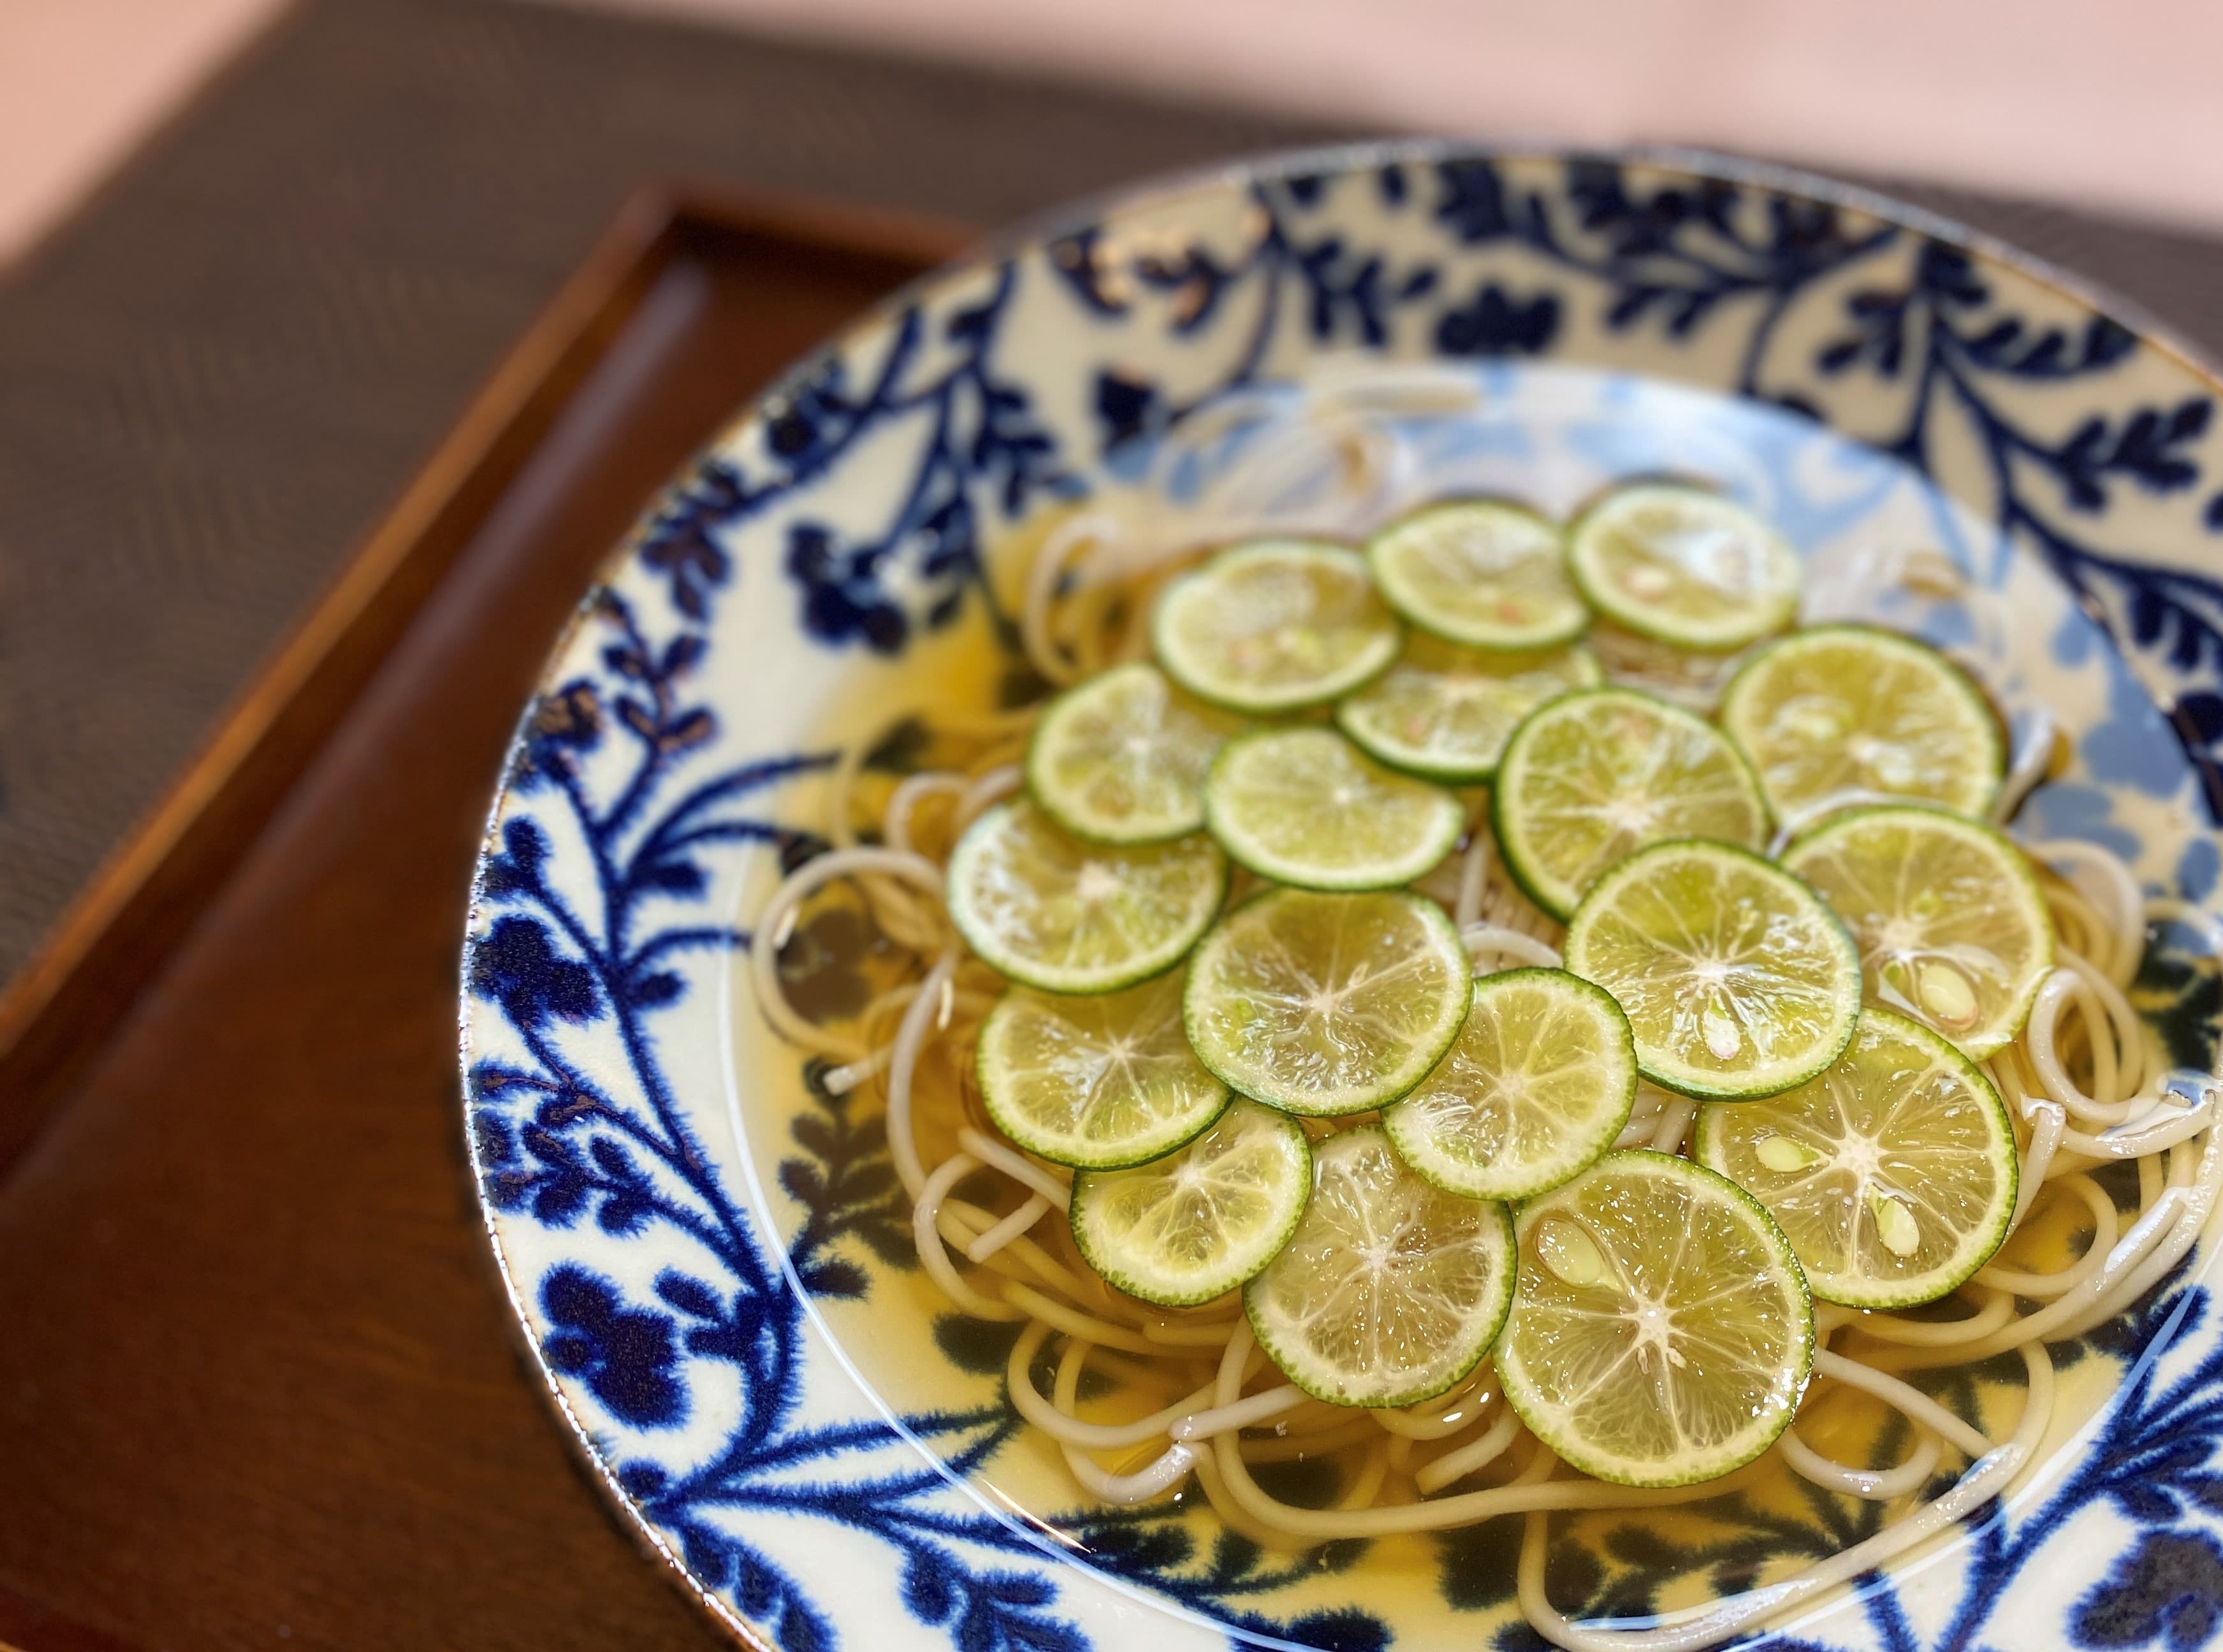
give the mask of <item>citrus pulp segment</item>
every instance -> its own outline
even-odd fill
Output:
[[[1359,686],[1391,663],[1400,646],[1401,627],[1376,590],[1363,556],[1347,548],[1325,542],[1275,539],[1230,548],[1166,587],[1152,614],[1152,638],[1159,662],[1175,682],[1203,698],[1237,711],[1270,713],[1326,701]]]
[[[1791,845],[1782,863],[1816,889],[1850,929],[1860,951],[1867,997],[1936,1029],[1973,1059],[1982,1060],[2006,1046],[2021,1030],[2039,989],[2054,965],[2054,935],[2049,910],[2031,864],[2018,848],[1997,832],[1936,809],[1903,806],[1852,810]]]
[[[1193,1306],[1223,1295],[1255,1276],[1283,1248],[1305,1211],[1313,1180],[1312,1155],[1301,1126],[1288,1115],[1240,1099],[1200,1134],[1177,1152],[1132,1168],[1083,1171],[1074,1179],[1069,1218],[1075,1243],[1088,1264],[1118,1289],[1162,1306]]]
[[[1733,650],[1784,627],[1795,614],[1800,578],[1798,561],[1788,544],[1761,519],[1725,497],[1702,488],[1668,483],[1640,483],[1618,488],[1586,511],[1570,529],[1569,562],[1575,582],[1591,606],[1627,628],[1680,647],[1708,651]]]
[[[1439,787],[1383,768],[1331,728],[1304,726],[1259,732],[1229,741],[1212,763],[1203,788],[1206,822],[1212,835],[1235,860],[1266,878],[1307,888],[1341,890],[1391,888],[1411,882],[1445,858],[1464,828],[1464,809],[1457,798]]]
[[[1729,1098],[1771,1095],[1808,1081],[1835,1060],[1853,1036],[1861,1003],[1860,963],[1851,937],[1814,892],[1797,878],[1750,852],[1715,843],[1685,841],[1656,845],[1622,862],[1597,882],[1570,920],[1565,948],[1567,969],[1610,992],[1629,1018],[1640,1071],[1656,1084],[1690,1096]]]
[[[1590,613],[1567,571],[1563,536],[1557,526],[1533,511],[1505,501],[1479,499],[1444,502],[1413,512],[1376,534],[1367,543],[1366,556],[1385,599],[1407,622],[1452,642],[1486,649],[1532,650],[1571,641],[1589,624]]]
[[[1383,1407],[1413,1404],[1447,1391],[1473,1370],[1500,1329],[1512,1298],[1515,1266],[1512,1222],[1503,1204],[1449,1195],[1420,1178],[1400,1159],[1378,1126],[1339,1132],[1316,1147],[1313,1197],[1286,1247],[1244,1290],[1246,1314],[1258,1343],[1290,1380],[1312,1397],[1338,1405]]]
[[[1498,1341],[1496,1364],[1507,1398],[1525,1424],[1567,1463],[1600,1479],[1635,1486],[1674,1486],[1720,1477],[1757,1457],[1776,1440],[1794,1414],[1811,1365],[1814,1336],[1811,1300],[1791,1246],[1759,1203],[1724,1178],[1682,1159],[1646,1151],[1612,1152],[1561,1187],[1523,1206],[1516,1221],[1520,1259],[1515,1307]]]
[[[1043,1159],[1080,1168],[1119,1167],[1157,1158],[1195,1136],[1218,1116],[1229,1101],[1227,1090],[1196,1058],[1181,1021],[1181,980],[1171,972],[1123,991],[1085,996],[1052,996],[1015,985],[1002,996],[981,1025],[975,1065],[984,1106],[992,1122],[1010,1139]]]
[[[1944,655],[1916,640],[1857,625],[1814,627],[1779,640],[1755,653],[1730,682],[1720,708],[1722,725],[1751,760],[1773,816],[1788,826],[1812,820],[1840,799],[1848,803],[1873,802],[1879,795],[1933,803],[1971,817],[1982,817],[1996,795],[2006,765],[2006,744],[1998,721],[1982,692]]]
[[[1433,1069],[1459,1029],[1470,1002],[1470,962],[1448,917],[1433,902],[1405,891],[1341,895],[1278,889],[1254,897],[1232,911],[1200,943],[1187,973],[1183,1010],[1190,1041],[1206,1066],[1234,1090],[1295,1114],[1331,1116],[1370,1110],[1406,1092]]]
[[[1022,798],[992,807],[968,828],[950,858],[947,887],[948,914],[963,939],[983,960],[1006,976],[1045,992],[1091,993],[1112,990],[1161,973],[1179,961],[1212,920],[1225,895],[1225,858],[1210,839],[1197,833],[1164,845],[1124,847],[1087,845],[1063,832],[1035,804]]]
[[[1112,668],[1067,691],[1044,707],[1027,753],[1027,785],[1036,801],[1065,829],[1091,841],[1125,844],[1164,841],[1196,830],[1202,825],[1201,782],[1213,755],[1231,727],[1229,719],[1184,700],[1155,666],[1138,662]]]
[[[1639,1077],[1628,1019],[1605,991],[1561,970],[1518,969],[1488,975],[1475,983],[1470,1009],[1451,1050],[1417,1088],[1383,1111],[1382,1123],[1400,1155],[1423,1178],[1448,1191],[1473,1198],[1517,1200],[1534,1197],[1568,1179],[1609,1147],[1630,1115]]]
[[[1534,902],[1564,920],[1598,875],[1640,848],[1670,839],[1705,838],[1755,849],[1766,841],[1766,811],[1748,767],[1720,731],[1689,712],[1633,689],[1600,688],[1567,694],[1543,706],[1516,729],[1506,745],[1491,797],[1493,826],[1508,869]]]
[[[1695,1139],[1698,1160],[1738,1184],[1766,1206],[1795,1251],[1814,1297],[1863,1310],[1897,1309],[1933,1300],[1956,1289],[1987,1261],[2005,1236],[2018,1197],[2017,1145],[2005,1108],[1989,1081],[1968,1059],[1930,1030],[1887,1011],[1869,1008],[1848,1050],[1819,1077],[1789,1092],[1759,1101],[1707,1103],[1699,1112]]]
[[[1335,716],[1343,732],[1383,764],[1449,784],[1486,782],[1494,775],[1510,733],[1530,712],[1570,689],[1597,686],[1603,677],[1594,656],[1580,644],[1536,653],[1490,653],[1415,638],[1397,664],[1370,685],[1340,702]]]

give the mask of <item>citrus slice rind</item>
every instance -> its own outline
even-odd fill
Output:
[[[1515,1305],[1496,1344],[1496,1366],[1508,1400],[1527,1427],[1567,1463],[1600,1479],[1635,1486],[1671,1486],[1717,1479],[1760,1455],[1792,1421],[1811,1368],[1814,1341],[1811,1302],[1791,1245],[1757,1202],[1726,1178],[1680,1158],[1637,1149],[1610,1153],[1566,1184],[1521,1208],[1516,1225],[1520,1259]]]
[[[1181,1021],[1181,981],[1171,972],[1123,991],[1080,997],[1051,996],[1014,985],[1000,997],[982,1023],[974,1058],[983,1104],[992,1123],[1015,1143],[1044,1159],[1078,1168],[1118,1168],[1159,1158],[1194,1137],[1217,1118],[1229,1102],[1229,1092],[1196,1058]]]
[[[1563,970],[1523,968],[1489,975],[1475,983],[1471,1008],[1451,1050],[1419,1086],[1383,1111],[1382,1123],[1401,1156],[1424,1180],[1467,1197],[1516,1200],[1535,1197],[1567,1180],[1608,1149],[1629,1118],[1639,1080],[1628,1019],[1605,991]]]
[[[1183,1009],[1189,1040],[1206,1068],[1237,1092],[1298,1115],[1334,1116],[1370,1110],[1401,1095],[1427,1076],[1457,1034],[1470,1003],[1470,963],[1449,919],[1435,903],[1406,891],[1341,895],[1275,889],[1237,906],[1200,943],[1188,969]]]
[[[1699,1109],[1694,1140],[1698,1160],[1741,1185],[1766,1208],[1794,1249],[1815,1297],[1867,1310],[1904,1308],[1946,1296],[1983,1267],[2005,1237],[2017,1200],[2018,1167],[2014,1134],[1998,1092],[1973,1063],[1935,1033],[1890,1011],[1869,1008],[1848,1050],[1818,1077],[1785,1094],[1757,1101],[1709,1103]]]
[[[1879,795],[1930,802],[1972,818],[1982,818],[1997,794],[2006,766],[2006,742],[1998,720],[1982,691],[1950,659],[1920,641],[1864,625],[1829,625],[1804,630],[1758,650],[1728,683],[1720,709],[1722,726],[1751,761],[1773,815],[1788,826],[1812,822],[1837,800],[1872,803]]]
[[[1179,837],[1202,826],[1202,778],[1228,730],[1228,719],[1185,701],[1156,666],[1137,662],[1112,668],[1060,695],[1043,709],[1027,751],[1026,776],[1031,795],[1061,827],[1086,840],[1118,844],[1157,843]]]
[[[1351,890],[1392,888],[1411,882],[1445,859],[1464,828],[1464,809],[1456,796],[1435,785],[1386,769],[1331,728],[1298,727],[1263,731],[1229,740],[1212,765],[1203,789],[1206,826],[1234,860],[1266,878],[1312,889]]]
[[[1621,862],[1596,883],[1570,921],[1564,950],[1568,970],[1609,992],[1629,1018],[1640,1071],[1654,1083],[1689,1096],[1732,1098],[1772,1095],[1809,1081],[1836,1059],[1853,1037],[1861,1001],[1859,956],[1845,927],[1811,889],[1790,874],[1745,850],[1688,839],[1654,846]]]
[[[1206,700],[1242,713],[1274,713],[1330,700],[1361,685],[1390,664],[1400,647],[1401,626],[1374,587],[1363,557],[1347,548],[1325,542],[1271,538],[1232,547],[1168,585],[1153,611],[1150,631],[1159,663],[1175,682]]]
[[[1143,1300],[1167,1307],[1194,1306],[1225,1294],[1255,1276],[1283,1249],[1304,1214],[1313,1183],[1312,1154],[1301,1126],[1284,1114],[1239,1099],[1185,1147],[1130,1169],[1084,1170],[1074,1179],[1068,1219],[1076,1245],[1089,1266],[1116,1287]]]
[[[1859,809],[1842,814],[1789,845],[1782,864],[1815,889],[1851,931],[1861,955],[1867,999],[1928,1025],[1976,1061],[1997,1052],[2018,1035],[2056,958],[2050,913],[2034,871],[2019,849],[1997,832],[1937,809],[1902,805]]]
[[[1606,688],[1568,693],[1546,704],[1521,724],[1506,744],[1491,796],[1492,823],[1506,866],[1532,901],[1565,920],[1600,873],[1648,844],[1682,838],[1705,838],[1755,849],[1766,842],[1766,816],[1756,783],[1742,757],[1719,730],[1692,713],[1634,689]]]
[[[1198,833],[1164,845],[1124,847],[1088,845],[1063,832],[1032,801],[1022,799],[993,806],[967,829],[950,857],[947,883],[948,914],[962,937],[981,959],[1011,979],[1045,992],[1081,994],[1111,991],[1162,972],[1179,962],[1212,921],[1225,898],[1227,869],[1217,845]]]
[[[1515,1259],[1512,1223],[1505,1205],[1447,1194],[1418,1177],[1400,1159],[1378,1126],[1339,1132],[1316,1147],[1313,1197],[1284,1248],[1244,1289],[1245,1312],[1257,1342],[1291,1382],[1314,1398],[1335,1405],[1380,1407],[1407,1405],[1444,1393],[1473,1371],[1500,1330],[1513,1297]]]
[[[1452,642],[1483,650],[1534,650],[1571,641],[1589,625],[1590,612],[1567,572],[1564,537],[1557,525],[1533,512],[1507,501],[1477,499],[1445,502],[1418,510],[1375,534],[1367,543],[1365,556],[1385,600],[1410,624]]]
[[[1450,784],[1486,783],[1495,774],[1511,732],[1533,710],[1571,689],[1596,686],[1603,680],[1596,661],[1587,649],[1578,645],[1537,653],[1495,654],[1476,650],[1415,644],[1390,671],[1338,704],[1335,719],[1343,732],[1378,761],[1394,769]]]
[[[1793,619],[1801,581],[1797,555],[1772,527],[1741,506],[1706,489],[1670,483],[1640,483],[1617,488],[1584,512],[1569,529],[1569,566],[1574,581],[1591,607],[1627,628],[1679,647],[1710,652],[1732,651],[1780,629]]]

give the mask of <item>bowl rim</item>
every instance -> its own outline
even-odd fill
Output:
[[[1601,146],[1423,135],[1361,139],[1258,150],[1153,173],[1085,192],[983,231],[957,254],[917,273],[846,320],[733,406],[660,486],[689,475],[731,434],[816,370],[834,351],[954,280],[1120,213],[1193,196],[1316,173],[1337,177],[1386,165],[1466,160],[1648,167],[1854,210],[2012,270],[2095,314],[2109,317],[2223,398],[2223,363],[2119,291],[1945,214],[1808,168],[1685,145],[1637,143]],[[501,754],[469,888],[457,958],[458,1065],[462,1145],[482,1227],[508,1310],[507,1328],[559,1422],[576,1466],[602,1499],[620,1530],[715,1625],[749,1652],[778,1652],[689,1567],[683,1556],[651,1524],[568,1398],[531,1328],[527,1304],[502,1243],[497,1215],[484,1196],[470,1125],[470,955],[488,862],[497,847],[514,753],[530,723],[537,698],[593,613],[593,595],[631,556],[634,531],[658,495],[649,495],[612,549],[597,562],[578,602],[549,642]],[[1062,1564],[1087,1571],[1085,1562],[1062,1555]]]

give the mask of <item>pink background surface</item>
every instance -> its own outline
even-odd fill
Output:
[[[574,0],[1148,87],[1256,108],[1293,110],[1395,129],[1604,143],[1646,140],[1716,145],[1819,166],[1962,184],[2223,231],[2223,3],[2216,0]],[[20,253],[283,9],[286,0],[0,0],[0,263]]]

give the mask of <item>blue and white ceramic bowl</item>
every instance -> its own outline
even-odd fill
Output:
[[[1185,1510],[1091,1508],[1006,1406],[998,1329],[941,1312],[917,1272],[874,1101],[834,1098],[759,1021],[746,988],[748,919],[781,872],[819,845],[828,766],[905,702],[987,693],[975,664],[1008,635],[1014,603],[1001,549],[1084,501],[1149,497],[1177,524],[1241,471],[1248,430],[1313,419],[1324,459],[1251,497],[1263,516],[1341,524],[1433,493],[1508,488],[1560,509],[1612,475],[1671,468],[1713,477],[1785,528],[1822,599],[1877,550],[1940,552],[1968,578],[1962,596],[1899,593],[1878,611],[1969,656],[2011,706],[2049,703],[2070,725],[2075,761],[2034,796],[2025,820],[2128,856],[2151,893],[2215,903],[2223,759],[2223,447],[2215,380],[2171,344],[2025,261],[1932,219],[1811,179],[1694,158],[1596,159],[1413,146],[1333,151],[1231,168],[1087,208],[928,280],[858,323],[749,409],[657,502],[583,604],[522,722],[488,832],[469,914],[461,1027],[472,1156],[489,1234],[556,1404],[627,1519],[742,1639],[788,1652],[1128,1652],[1250,1643],[1367,1649],[1533,1644],[1512,1604],[1513,1526],[1274,1555]],[[2053,1353],[2087,1403],[2066,1410],[2035,1483],[1868,1584],[1775,1630],[1778,1645],[1917,1652],[2069,1645],[2192,1652],[2223,1628],[2223,1321],[2200,1283],[2209,1247],[2126,1321]],[[1555,1540],[1550,1586],[1562,1608],[1623,1617],[1702,1599],[1860,1536],[1829,1500],[1628,1533],[1596,1523]],[[2164,958],[2141,1002],[2188,1048],[2213,1033],[2214,978]],[[1337,398],[1355,362],[1424,374],[1425,395]],[[1331,461],[1355,441],[1369,457],[1357,499]]]

